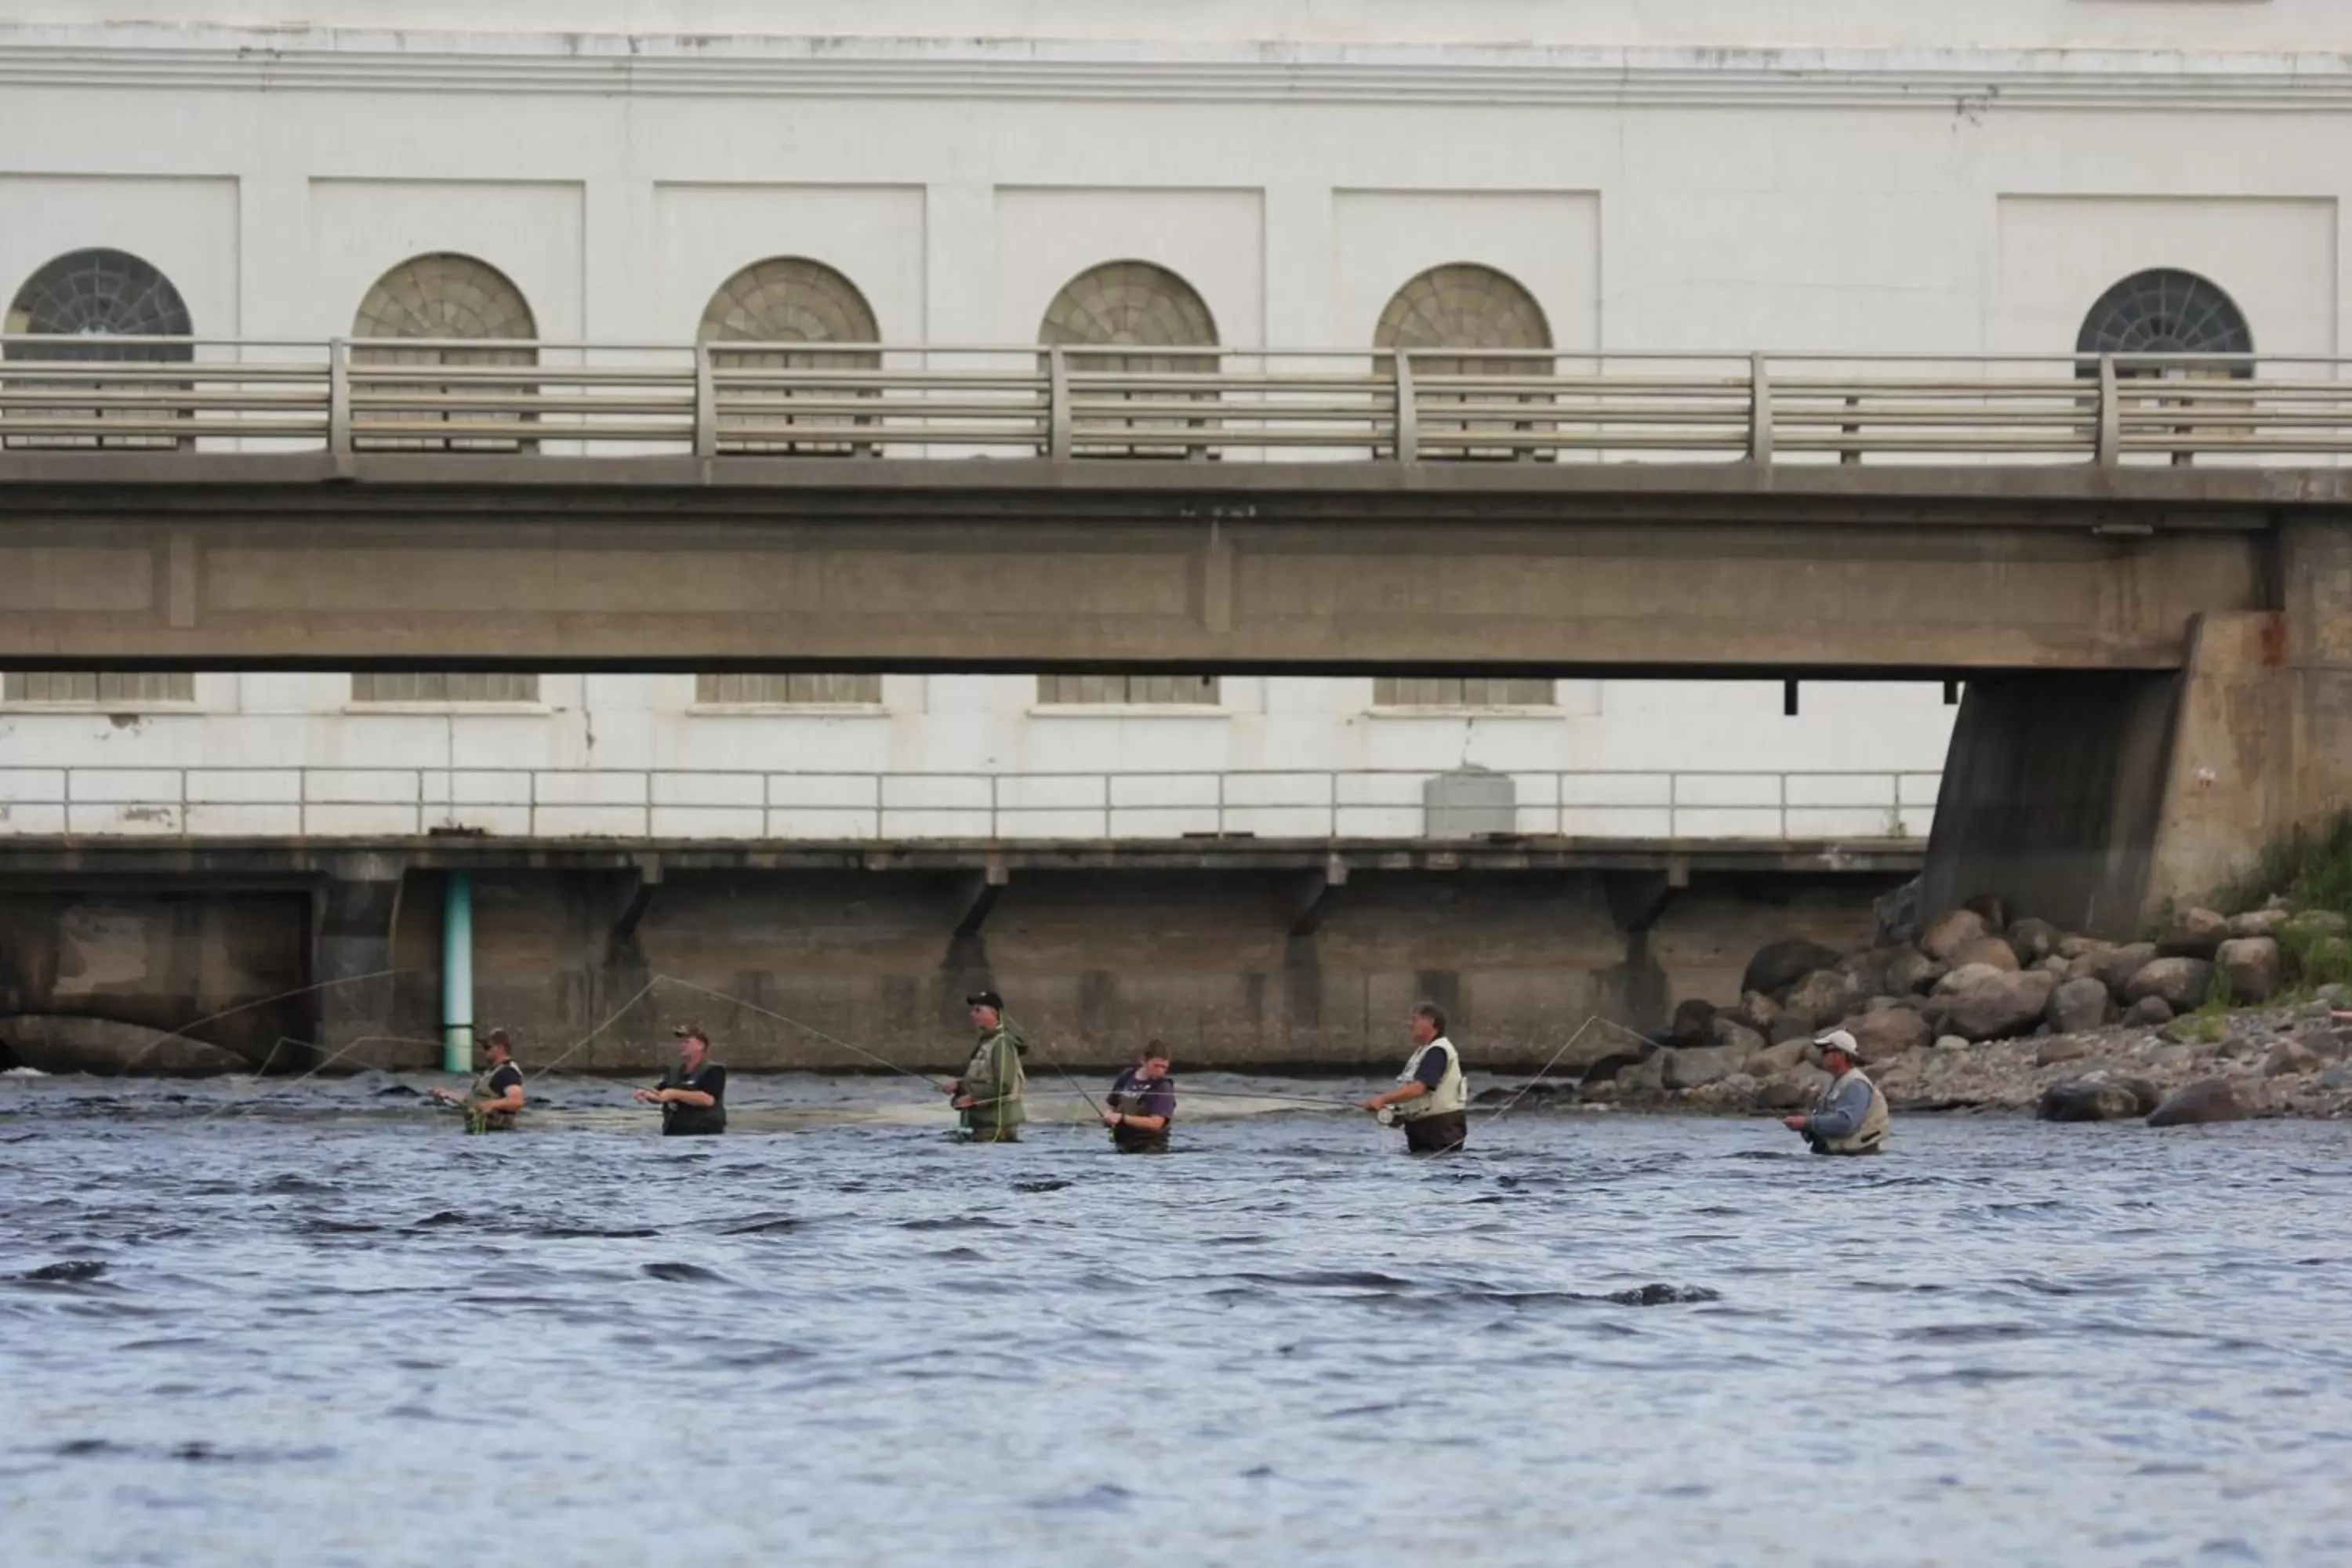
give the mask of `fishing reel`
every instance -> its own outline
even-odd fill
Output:
[[[1393,1106],[1382,1106],[1375,1113],[1377,1122],[1383,1127],[1391,1127],[1396,1125],[1398,1119]]]

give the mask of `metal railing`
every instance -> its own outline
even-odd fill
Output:
[[[1782,841],[1926,837],[1940,777],[1934,773],[1827,771],[1369,770],[1161,771],[997,773],[688,770],[547,770],[428,767],[42,767],[0,766],[0,837],[377,837],[470,831],[501,837],[739,840],[1087,839],[1167,840],[1192,837],[1427,839],[1433,826],[1452,828],[1446,837],[1531,837]],[[1486,802],[1425,798],[1432,781],[1469,779],[1489,787],[1508,780],[1508,795]]]
[[[105,339],[108,348],[157,357],[94,360],[89,338],[0,338],[0,449],[444,451],[906,458],[1024,455],[1069,459],[1742,460],[1763,463],[2336,461],[2352,455],[2352,359],[2199,355],[1575,354],[1547,351],[1388,351],[722,343],[685,346],[464,341]],[[1128,363],[1145,351],[1163,368],[1139,371]]]

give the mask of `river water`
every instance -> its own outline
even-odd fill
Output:
[[[1878,1161],[1813,1160],[1773,1123],[1522,1110],[1475,1123],[1471,1153],[1415,1163],[1367,1118],[1200,1096],[1165,1158],[1115,1157],[1094,1129],[1045,1123],[1018,1147],[955,1147],[919,1088],[888,1080],[739,1079],[728,1139],[663,1142],[611,1084],[541,1084],[527,1131],[470,1139],[375,1075],[338,1085],[0,1083],[0,1563],[2324,1563],[2352,1562],[2351,1125],[2264,1123],[2173,1131],[1911,1117]],[[1204,1080],[1227,1090],[1331,1096],[1340,1086]]]

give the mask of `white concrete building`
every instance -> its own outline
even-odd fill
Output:
[[[2085,348],[2197,348],[2282,360],[2341,353],[2352,142],[2352,57],[2339,0],[1984,0],[1964,8],[1803,0],[417,0],[396,8],[352,0],[22,0],[0,31],[0,281],[10,332],[173,332],[217,339],[456,336],[683,343],[705,335],[910,344],[1110,341],[1339,349],[1374,343],[1637,351],[2068,353]],[[1424,780],[1469,768],[1511,774],[1520,829],[1679,836],[1924,832],[1952,710],[1934,686],[1808,685],[1792,717],[1779,686],[1579,680],[1478,684],[1318,679],[773,678],[7,675],[0,714],[0,831],[384,835],[457,824],[506,833],[751,837],[1421,833]]]

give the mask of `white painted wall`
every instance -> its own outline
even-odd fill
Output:
[[[718,281],[767,255],[814,256],[859,285],[892,342],[1026,342],[1054,291],[1087,265],[1134,257],[1181,272],[1210,303],[1227,343],[1345,348],[1365,344],[1390,290],[1436,261],[1478,261],[1508,271],[1541,302],[1562,348],[2067,353],[2083,312],[2111,282],[2145,266],[2200,270],[2244,306],[2264,353],[2341,353],[2352,165],[2352,68],[2340,0],[1977,0],[1957,45],[1949,8],[1858,0],[409,0],[390,31],[376,4],[20,0],[0,28],[0,290],[80,245],[131,249],[172,275],[205,334],[339,335],[373,278],[420,250],[466,251],[517,280],[549,337],[686,342]],[[1360,803],[1343,827],[1415,832],[1421,774],[1466,765],[1514,772],[1529,829],[1778,831],[1782,773],[1875,769],[1877,782],[1801,781],[1797,793],[1857,797],[1796,825],[1828,832],[1883,827],[1899,773],[1912,799],[1940,763],[1950,715],[1934,687],[1811,686],[1790,720],[1777,686],[1562,682],[1559,708],[1536,714],[1373,712],[1369,680],[1230,679],[1215,711],[1040,711],[1022,678],[891,678],[879,710],[842,714],[697,711],[687,676],[548,677],[531,708],[497,712],[352,711],[341,676],[205,675],[184,712],[0,711],[0,826],[16,831],[385,832],[451,819],[504,830],[696,833],[971,832],[977,803],[1121,802],[992,819],[999,829],[1177,832],[1215,824],[1215,799],[1293,801],[1246,818],[1256,832],[1328,830],[1335,791]],[[1667,813],[1665,790],[1683,803],[1772,791],[1771,804],[1713,816]],[[964,771],[1026,784],[910,780]]]

